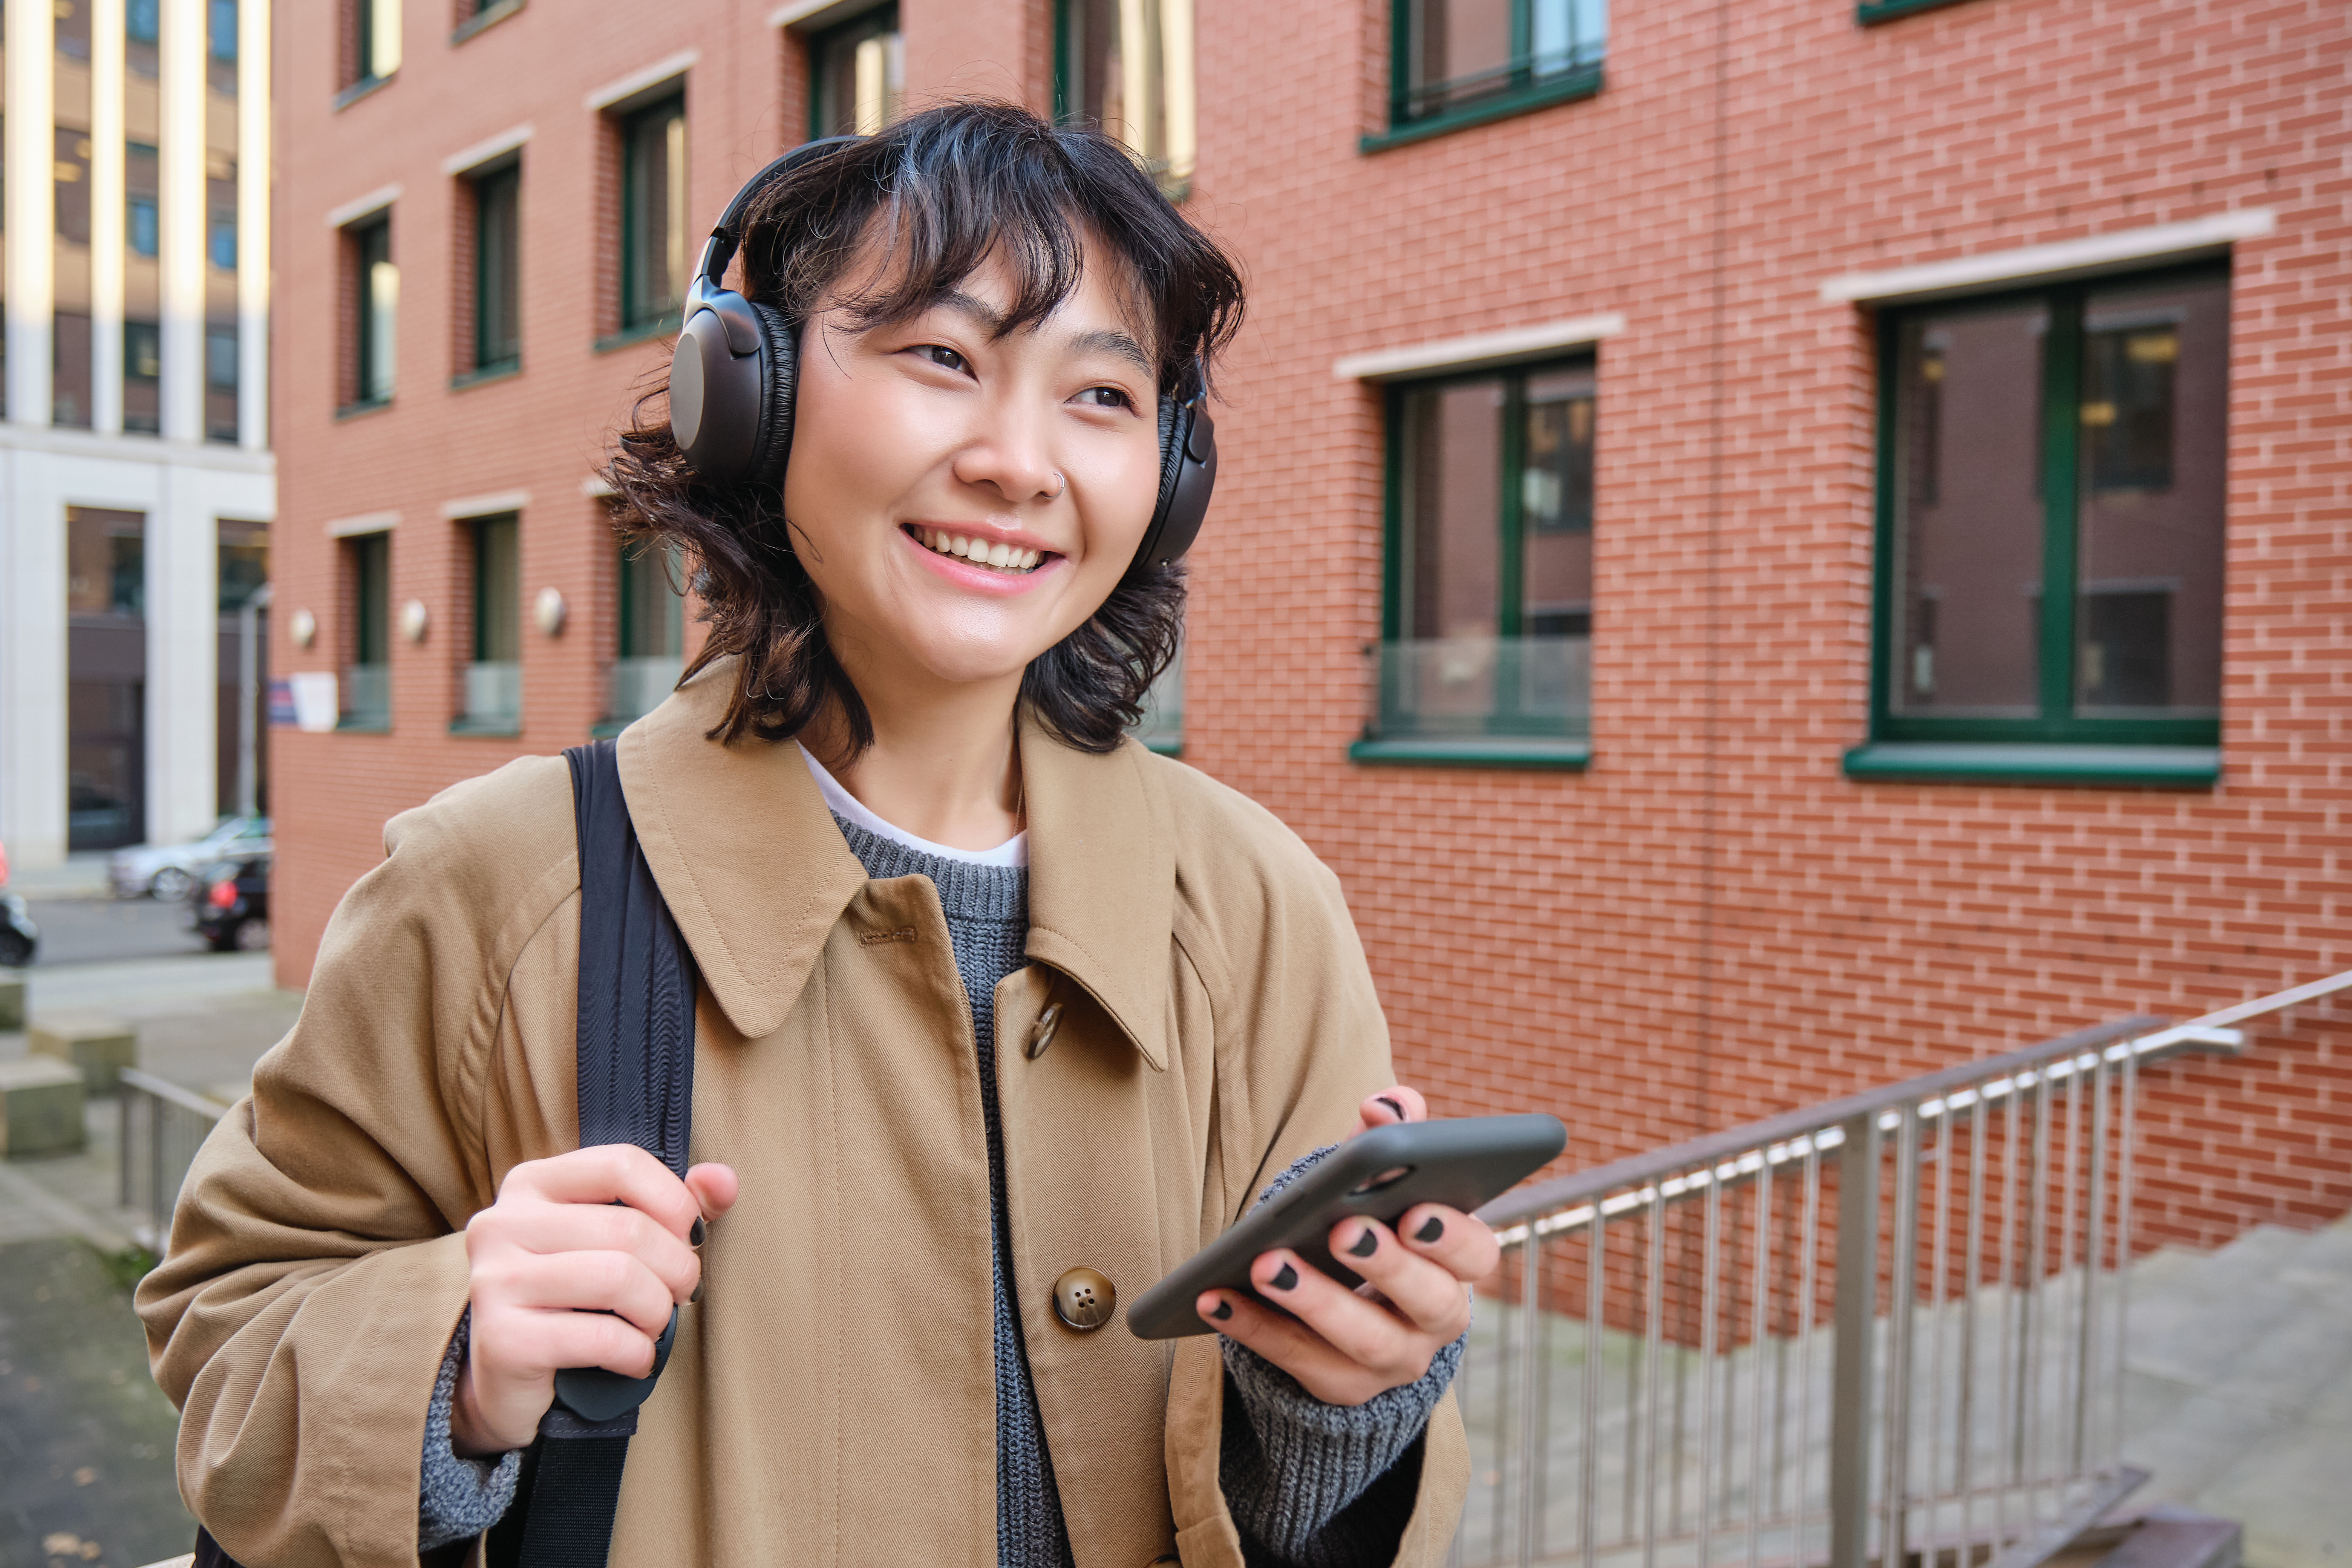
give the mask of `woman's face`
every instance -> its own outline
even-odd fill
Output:
[[[1156,374],[1094,250],[1081,287],[1042,323],[1001,336],[995,331],[1015,292],[1003,267],[992,259],[917,319],[860,331],[837,310],[819,307],[803,335],[794,432],[783,501],[799,557],[823,595],[835,651],[866,690],[871,681],[965,684],[1010,678],[1093,616],[1124,574],[1155,508],[1159,477]]]

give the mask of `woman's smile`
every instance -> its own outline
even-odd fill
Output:
[[[907,523],[899,531],[919,545],[936,555],[950,558],[988,573],[992,578],[1026,578],[1063,559],[1059,553],[992,527]]]

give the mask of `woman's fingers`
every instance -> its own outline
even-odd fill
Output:
[[[523,1311],[616,1313],[646,1336],[657,1336],[667,1326],[677,1300],[664,1281],[632,1254],[600,1251],[571,1251],[549,1255],[520,1253],[508,1259],[492,1281],[502,1306]]]
[[[1250,1273],[1261,1297],[1292,1314],[1338,1353],[1375,1374],[1385,1387],[1410,1381],[1426,1371],[1430,1356],[1440,1342],[1379,1301],[1349,1289],[1286,1248],[1260,1256]]]
[[[1221,1290],[1204,1293],[1195,1304],[1202,1318],[1220,1331],[1289,1373],[1310,1394],[1328,1405],[1360,1405],[1393,1384],[1381,1379],[1364,1366],[1349,1359],[1298,1321],[1268,1310],[1239,1291]]]
[[[701,1212],[696,1194],[665,1165],[643,1149],[626,1143],[593,1146],[514,1167],[502,1185],[499,1199],[534,1197],[555,1204],[606,1205],[619,1203],[645,1214],[679,1238],[686,1238]]]
[[[1463,1281],[1444,1263],[1420,1254],[1402,1244],[1395,1233],[1371,1220],[1348,1219],[1334,1227],[1329,1240],[1333,1254],[1384,1297],[1396,1314],[1441,1342],[1449,1342],[1467,1326],[1470,1310]]]
[[[1457,1280],[1473,1281],[1487,1279],[1499,1264],[1499,1244],[1490,1227],[1475,1216],[1443,1205],[1423,1204],[1408,1210],[1396,1224],[1396,1234],[1412,1251],[1445,1268]]]
[[[1361,1101],[1356,1132],[1360,1134],[1375,1127],[1423,1121],[1427,1118],[1426,1101],[1418,1090],[1400,1085],[1380,1090]]]

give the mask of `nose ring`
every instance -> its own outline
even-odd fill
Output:
[[[1047,500],[1059,500],[1066,489],[1066,477],[1057,470],[1054,474],[1057,488],[1048,496]]]

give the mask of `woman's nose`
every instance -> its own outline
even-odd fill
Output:
[[[957,455],[951,468],[960,481],[993,489],[1007,502],[1014,505],[1057,497],[1063,487],[1035,421],[1007,411],[993,417]]]

